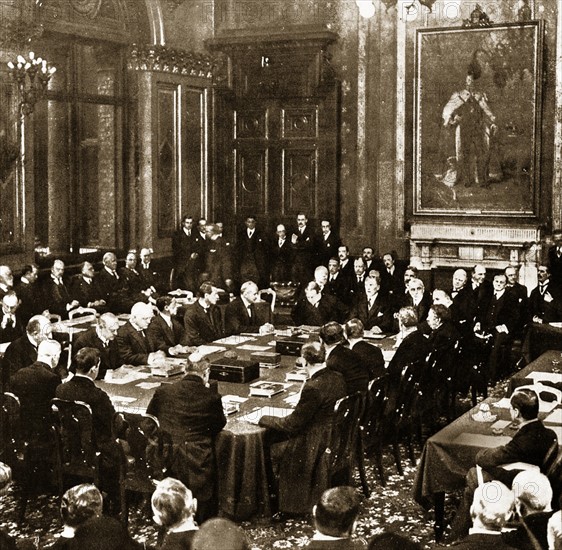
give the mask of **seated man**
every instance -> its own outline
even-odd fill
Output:
[[[156,304],[157,314],[153,316],[146,333],[151,349],[161,351],[168,355],[172,356],[183,351],[183,347],[181,343],[184,339],[184,329],[182,325],[176,318],[178,307],[176,299],[168,295],[164,295],[156,299]]]
[[[429,345],[427,337],[420,332],[417,328],[418,320],[414,307],[402,307],[397,314],[400,332],[397,338],[398,347],[388,366],[389,382],[391,388],[397,389],[403,368],[411,364],[424,362],[429,352]]]
[[[514,494],[509,488],[499,481],[491,481],[477,487],[474,492],[474,498],[470,510],[473,525],[466,537],[453,546],[458,550],[506,550],[515,548],[502,541],[502,530],[513,513],[514,503]]]
[[[65,267],[64,261],[56,259],[52,265],[50,277],[43,284],[43,292],[44,306],[51,313],[59,314],[63,318],[67,318],[69,311],[79,306],[79,302],[71,297],[70,292],[63,279]]]
[[[61,378],[54,371],[58,364],[62,346],[55,340],[44,340],[39,343],[37,361],[32,364],[17,371],[10,379],[11,391],[20,399],[21,417],[26,420],[21,424],[25,434],[33,441],[39,443],[45,443],[51,437],[50,430],[52,423],[51,401],[55,396],[56,389],[61,382]]]
[[[407,288],[408,293],[404,295],[404,301],[401,305],[407,307],[412,307],[415,309],[419,324],[423,323],[426,320],[432,301],[431,295],[425,288],[423,281],[417,278],[413,278],[409,280]]]
[[[385,368],[385,361],[381,349],[376,346],[371,344],[363,339],[364,333],[363,324],[360,319],[355,318],[347,322],[344,327],[346,340],[349,342],[350,349],[359,356],[362,362],[366,367],[369,373],[369,379],[372,380],[382,376],[386,373]]]
[[[23,332],[22,320],[18,314],[19,301],[15,292],[10,291],[2,297],[0,315],[0,343],[4,343],[11,342],[22,336]]]
[[[137,258],[135,252],[130,251],[127,254],[125,261],[125,266],[119,270],[119,275],[123,281],[128,295],[136,301],[145,301],[146,298],[154,293],[154,289],[149,285],[148,286],[138,270],[137,269]]]
[[[68,401],[82,401],[90,406],[92,414],[92,423],[98,449],[101,454],[100,470],[102,488],[110,494],[112,500],[116,503],[119,490],[118,475],[121,457],[121,452],[114,431],[114,417],[118,418],[112,403],[106,392],[96,386],[94,382],[98,375],[100,363],[100,354],[98,350],[93,348],[83,348],[74,356],[73,363],[75,374],[71,379],[58,386],[56,390],[56,397]],[[119,432],[122,426],[115,425],[115,433]]]
[[[0,299],[9,291],[13,290],[14,284],[14,279],[12,271],[10,267],[6,265],[0,265]]]
[[[9,380],[17,371],[34,363],[37,359],[37,346],[43,340],[51,337],[52,329],[49,319],[42,315],[38,315],[31,318],[28,323],[26,329],[26,333],[12,342],[7,348],[2,363],[2,377],[3,391],[8,391]]]
[[[303,386],[298,404],[291,414],[283,418],[272,416],[262,416],[259,425],[279,432],[290,438],[282,454],[279,467],[279,511],[283,513],[298,514],[307,514],[330,484],[328,477],[327,462],[323,459],[331,436],[333,411],[335,402],[348,394],[345,381],[341,374],[325,367],[325,347],[318,341],[304,343],[301,352],[309,377]]]
[[[364,284],[364,293],[359,297],[351,311],[350,318],[359,318],[366,330],[372,330],[376,333],[391,332],[393,325],[392,306],[388,297],[382,294],[380,284],[380,276],[375,275],[366,277]]]
[[[524,470],[517,474],[512,483],[512,489],[515,495],[515,507],[519,517],[519,523],[515,525],[515,530],[504,532],[503,537],[505,542],[521,550],[535,550],[536,546],[529,535],[529,530],[532,537],[537,540],[541,548],[548,548],[547,533],[547,527],[549,520],[553,514],[551,503],[553,496],[553,491],[549,479],[543,474],[535,470]]]
[[[451,312],[446,306],[439,304],[435,304],[430,307],[427,319],[427,322],[431,331],[428,339],[431,350],[441,355],[451,352],[456,342],[460,339],[460,335],[453,323],[451,319]]]
[[[126,287],[124,281],[117,273],[117,258],[115,254],[111,252],[106,252],[102,258],[103,267],[96,276],[96,281],[100,290],[101,298],[105,300],[110,310],[115,313],[128,312],[131,308],[126,292]]]
[[[225,317],[225,331],[227,335],[239,334],[243,332],[255,333],[259,332],[264,334],[273,332],[274,328],[270,321],[270,311],[269,304],[261,304],[266,307],[260,308],[255,305],[259,297],[258,290],[258,286],[252,281],[247,281],[240,287],[240,297],[236,298],[226,306]]]
[[[39,272],[37,264],[29,264],[24,266],[20,280],[20,283],[17,287],[16,292],[21,302],[20,307],[20,313],[25,325],[33,315],[38,314],[42,311],[42,298],[40,286],[37,281]]]
[[[121,365],[126,364],[137,366],[142,365],[153,364],[165,358],[164,352],[160,351],[156,351],[152,349],[148,338],[145,332],[147,329],[154,315],[153,306],[142,302],[138,302],[131,308],[131,315],[128,321],[117,330],[117,342],[119,354],[119,361]]]
[[[298,300],[292,310],[291,315],[294,323],[299,326],[301,325],[320,326],[334,319],[338,316],[338,312],[335,306],[337,298],[329,294],[320,293],[320,289],[316,282],[312,281],[306,285],[304,292],[305,296]]]
[[[347,391],[349,395],[359,391],[364,392],[368,389],[369,375],[368,367],[363,362],[360,356],[351,350],[344,346],[344,332],[343,327],[338,323],[334,322],[330,322],[321,327],[320,332],[320,338],[326,348],[326,363],[328,368],[341,373],[346,383]]]
[[[117,317],[112,313],[103,313],[97,320],[96,326],[90,328],[85,331],[78,334],[72,346],[73,354],[77,353],[81,349],[87,347],[95,348],[99,350],[101,359],[98,378],[103,379],[107,371],[116,369],[120,367],[118,346],[115,339],[120,325]]]
[[[538,418],[539,406],[539,399],[536,393],[529,389],[521,389],[514,392],[510,399],[511,407],[510,411],[512,420],[519,426],[511,441],[504,445],[479,451],[476,457],[476,464],[482,468],[485,482],[496,478],[510,487],[519,470],[515,469],[505,470],[502,465],[519,462],[523,462],[542,467],[548,452],[557,439],[556,434],[551,430],[546,428]],[[452,535],[454,539],[458,538],[466,534],[469,525],[468,508],[475,488],[478,484],[476,468],[471,468],[467,475],[467,484],[464,496],[453,522],[452,529]]]
[[[154,293],[162,289],[163,287],[161,277],[158,272],[154,269],[152,259],[152,251],[147,248],[142,248],[139,254],[140,260],[139,271],[142,281],[142,289]]]
[[[219,297],[218,290],[210,281],[206,281],[201,284],[198,293],[198,300],[193,304],[187,307],[184,317],[185,337],[185,344],[191,346],[197,346],[209,343],[223,337],[224,333],[222,325],[221,313],[217,305]]]
[[[304,548],[312,550],[332,550],[336,548],[343,550],[363,549],[367,546],[364,541],[352,541],[351,537],[354,533],[356,528],[360,504],[356,490],[349,486],[338,486],[325,491],[312,511],[315,529],[312,539]]]
[[[184,378],[173,384],[163,385],[155,391],[146,412],[157,417],[163,430],[171,435],[174,447],[174,459],[171,468],[173,474],[190,488],[198,502],[198,510],[197,519],[201,522],[217,513],[216,476],[214,449],[214,438],[222,430],[226,423],[220,395],[214,390],[209,388],[209,362],[201,356],[195,353],[190,356],[187,363],[187,373]]]
[[[102,292],[97,283],[93,266],[90,262],[84,261],[81,266],[81,273],[73,277],[70,286],[70,292],[71,296],[74,300],[78,301],[80,306],[85,307],[91,307],[95,308],[99,311],[105,311],[106,303],[102,296]]]

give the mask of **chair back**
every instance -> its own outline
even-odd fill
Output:
[[[53,313],[49,313],[46,317],[48,318],[51,324],[56,324],[61,322],[63,320],[62,319],[61,315]]]
[[[297,301],[297,296],[300,284],[297,282],[287,281],[289,282],[272,282],[270,286],[275,291],[276,295],[276,299],[277,305],[284,307],[291,307],[295,305]]]
[[[549,479],[553,490],[554,495],[558,495],[562,494],[562,447],[559,447],[557,441],[555,441],[546,456],[541,469]]]
[[[411,411],[413,411],[420,396],[420,380],[424,373],[425,362],[423,359],[405,365],[401,373],[396,393],[396,397],[391,404],[391,410],[387,410],[385,414],[385,423],[389,429],[394,429],[403,421],[409,419]]]
[[[96,482],[99,481],[99,462],[100,454],[97,448],[92,418],[92,412],[89,404],[79,401],[69,401],[56,398],[51,401],[55,417],[55,428],[57,451],[57,464],[60,476],[73,475],[92,479]]]
[[[13,468],[18,462],[24,460],[25,449],[26,445],[22,435],[20,399],[12,393],[8,392],[4,392],[1,396],[0,423],[1,437],[1,451],[2,460]]]
[[[386,386],[387,384],[387,375],[371,380],[369,384],[365,399],[363,416],[361,424],[364,438],[368,447],[371,439],[379,435],[383,426],[383,421],[387,398]]]
[[[345,469],[351,469],[355,462],[355,454],[358,447],[358,441],[360,425],[363,410],[364,396],[360,391],[342,398],[335,403],[332,424],[331,438],[329,447],[327,451],[330,455],[330,470],[332,475]]]
[[[152,493],[154,487],[152,480],[160,480],[168,475],[168,469],[171,462],[173,449],[171,437],[160,429],[158,418],[148,414],[143,415],[123,413],[127,426],[124,437],[125,461],[126,468],[125,479],[129,490],[142,490],[146,488]]]

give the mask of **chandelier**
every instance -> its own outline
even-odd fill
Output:
[[[56,71],[56,67],[52,66],[45,60],[40,57],[36,57],[34,52],[29,52],[28,58],[18,54],[16,61],[10,61],[7,63],[9,71],[12,77],[17,84],[20,98],[20,112],[22,116],[30,115],[34,110],[36,102],[43,97],[46,91],[48,83],[52,76]]]

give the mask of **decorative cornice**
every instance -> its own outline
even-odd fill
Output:
[[[216,68],[219,64],[219,59],[202,54],[169,48],[165,46],[133,44],[129,55],[128,64],[129,69],[138,71],[161,72],[209,79],[213,79]]]

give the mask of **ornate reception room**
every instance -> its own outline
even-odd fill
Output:
[[[0,549],[118,549],[429,548],[562,549],[562,2],[555,0],[0,0]]]

